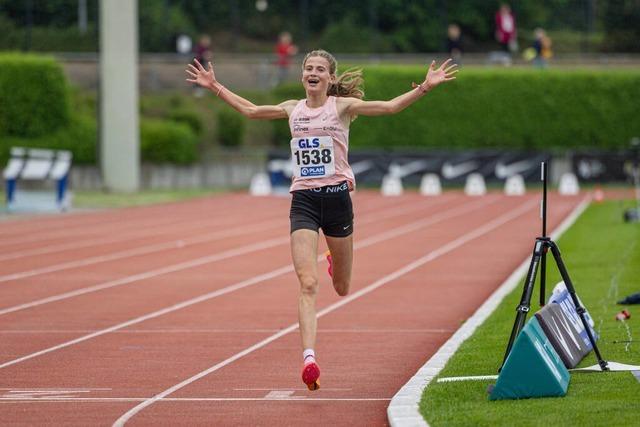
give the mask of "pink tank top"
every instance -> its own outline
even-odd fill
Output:
[[[314,108],[307,107],[305,98],[299,101],[289,117],[289,124],[292,138],[306,138],[313,140],[319,137],[330,137],[333,142],[333,153],[335,169],[335,174],[330,176],[314,177],[299,177],[293,176],[290,191],[306,189],[337,184],[344,181],[348,182],[350,190],[355,189],[355,178],[352,170],[348,162],[348,152],[349,128],[344,126],[338,115],[336,104],[336,97],[330,95],[322,107]]]

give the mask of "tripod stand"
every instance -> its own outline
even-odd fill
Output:
[[[516,310],[517,314],[502,363],[500,371],[510,353],[515,340],[525,323],[526,317],[530,309],[530,304],[538,268],[541,267],[541,279],[540,302],[541,307],[545,303],[544,288],[546,277],[546,253],[550,249],[560,274],[564,282],[587,334],[602,371],[608,370],[607,362],[602,359],[589,325],[585,315],[586,309],[581,305],[561,256],[558,246],[546,234],[546,210],[547,188],[547,170],[545,162],[541,162],[541,178],[543,182],[542,217],[542,237],[536,238],[532,257],[526,278],[521,300]]]
[[[625,164],[625,169],[631,177],[635,192],[636,207],[628,209],[624,212],[624,218],[625,222],[640,222],[640,138],[634,137],[631,141],[631,154],[632,160],[628,163],[629,169]]]

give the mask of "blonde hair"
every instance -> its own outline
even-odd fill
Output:
[[[352,68],[337,76],[335,83],[331,83],[327,91],[327,95],[341,97],[354,97],[360,99],[364,98],[364,89],[363,91],[364,80],[362,76],[362,70],[357,68]],[[336,76],[337,66],[337,62],[334,56],[324,50],[313,50],[306,55],[303,61],[303,68],[310,57],[321,57],[327,60],[329,64],[329,73]]]

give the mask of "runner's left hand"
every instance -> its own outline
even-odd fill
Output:
[[[424,81],[422,85],[428,90],[433,88],[441,83],[456,79],[455,75],[458,71],[456,63],[452,63],[452,59],[450,58],[442,63],[440,67],[436,68],[436,63],[434,59],[430,65]]]

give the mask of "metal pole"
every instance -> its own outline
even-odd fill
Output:
[[[309,48],[308,39],[309,15],[309,0],[300,0],[299,6],[301,34],[301,41],[302,53],[306,52]]]
[[[87,25],[88,21],[87,12],[87,0],[78,0],[78,29],[81,34],[85,34],[87,31]]]
[[[140,187],[140,143],[138,85],[138,0],[100,0],[100,8],[100,128],[101,168],[105,186],[108,190],[124,192],[136,192]]]
[[[27,0],[25,4],[26,11],[26,17],[25,15],[26,23],[26,27],[24,46],[24,51],[31,51],[32,39],[33,17],[33,0]]]
[[[543,194],[541,210],[542,224],[542,240],[544,241],[548,240],[547,235],[546,223],[547,217],[547,166],[546,162],[541,162],[541,178],[543,182]],[[540,308],[544,306],[546,302],[546,259],[547,247],[546,245],[542,247],[540,265],[540,289],[539,302]]]
[[[376,0],[368,0],[369,9],[368,7],[369,28],[371,32],[370,45],[370,53],[374,56],[377,52],[378,48],[378,20],[376,4]]]
[[[239,33],[239,17],[238,0],[230,0],[230,8],[232,31],[231,46],[231,50],[235,52],[237,48]]]

